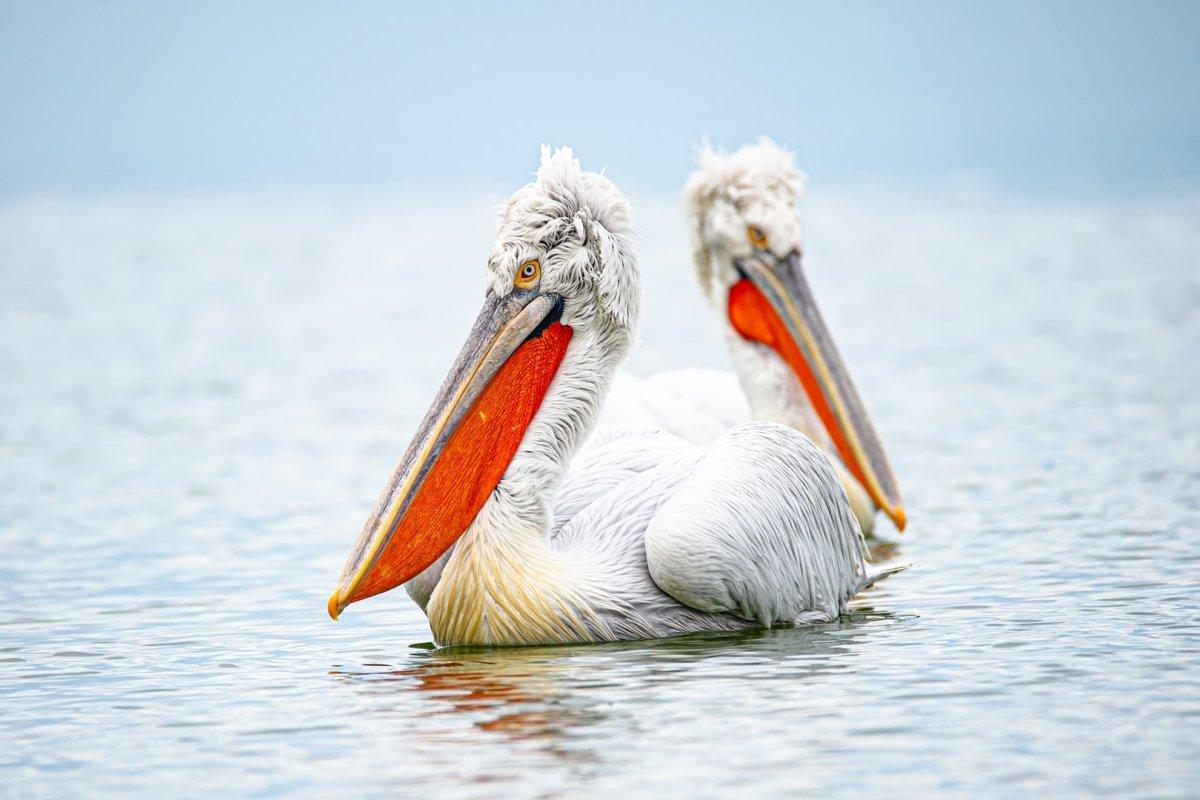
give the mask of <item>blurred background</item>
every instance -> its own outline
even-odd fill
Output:
[[[1022,2],[1000,4],[870,3],[828,8],[819,4],[517,3],[502,13],[486,2],[436,10],[417,4],[182,3],[153,9],[134,2],[74,3],[6,3],[0,41],[0,99],[4,106],[0,179],[6,191],[285,187],[495,183],[505,189],[528,174],[538,143],[571,143],[589,164],[607,166],[622,186],[674,193],[689,170],[691,149],[703,137],[730,148],[765,133],[795,148],[805,169],[822,183],[885,179],[935,181],[971,177],[1005,188],[1053,192],[1136,191],[1187,188],[1200,176],[1198,16],[1194,3]]]
[[[429,794],[467,797],[760,795],[1193,796],[1200,792],[1200,585],[1200,50],[1198,3],[517,3],[509,4],[0,2],[0,549],[0,785],[21,796],[295,796]],[[355,606],[334,626],[324,603],[357,531],[475,317],[497,206],[536,169],[539,145],[572,145],[588,169],[604,169],[634,203],[645,308],[630,371],[728,365],[716,320],[695,289],[678,194],[700,141],[731,150],[764,134],[793,150],[810,183],[804,203],[807,275],[894,463],[911,521],[883,550],[916,566],[878,587],[835,625],[600,647],[450,652],[433,649],[424,617],[399,591]]]

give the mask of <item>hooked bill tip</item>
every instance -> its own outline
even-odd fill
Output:
[[[337,621],[342,609],[339,605],[339,592],[335,591],[330,597],[327,604],[327,610],[332,620]]]

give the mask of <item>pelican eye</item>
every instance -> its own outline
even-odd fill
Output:
[[[752,225],[747,228],[748,237],[753,247],[757,249],[766,249],[768,246],[768,239],[766,234],[762,229],[757,226]]]
[[[540,275],[541,264],[536,258],[523,263],[518,270],[514,283],[517,288],[528,288],[537,282]]]

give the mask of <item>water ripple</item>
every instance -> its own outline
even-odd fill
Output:
[[[399,593],[361,605],[335,626],[324,617],[324,595],[360,522],[461,339],[480,289],[475,268],[490,246],[490,197],[452,210],[400,197],[337,205],[228,198],[46,200],[0,205],[0,539],[5,602],[0,604],[0,783],[37,796],[85,785],[90,795],[355,795],[620,796],[632,781],[646,795],[1193,796],[1200,785],[1200,586],[1200,382],[1196,202],[1184,199],[1141,204],[906,201],[887,208],[830,195],[811,205],[810,279],[895,460],[913,523],[902,539],[876,544],[876,556],[916,564],[871,592],[838,624],[591,647],[435,650],[422,615]],[[694,291],[675,202],[644,199],[645,324],[632,370],[725,363],[717,328]],[[446,266],[428,286],[408,281],[434,247]]]

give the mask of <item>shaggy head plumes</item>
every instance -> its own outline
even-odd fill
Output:
[[[705,144],[700,149],[697,159],[698,169],[691,175],[684,189],[685,210],[691,231],[693,259],[702,289],[714,304],[723,306],[729,288],[736,279],[732,266],[733,259],[751,254],[755,239],[779,256],[801,247],[801,226],[795,204],[803,192],[804,175],[796,168],[793,154],[765,137],[755,144],[745,145],[733,154],[718,153]]]
[[[598,173],[584,171],[568,146],[554,150],[543,146],[536,180],[517,190],[500,212],[497,239],[488,263],[488,287],[500,295],[508,294],[519,266],[534,258],[541,262],[541,291],[558,293],[565,299],[563,322],[578,331],[600,323],[632,342],[638,317],[640,293],[636,265],[635,239],[630,205],[610,180]]]
[[[487,267],[487,289],[502,297],[512,292],[517,276],[536,259],[541,264],[535,292],[558,295],[564,301],[560,322],[572,331],[568,348],[501,486],[508,504],[534,528],[548,516],[547,500],[576,446],[584,439],[615,371],[634,342],[640,296],[631,208],[617,188],[605,176],[584,170],[569,148],[543,148],[535,180],[515,192],[499,213],[499,230]]]

